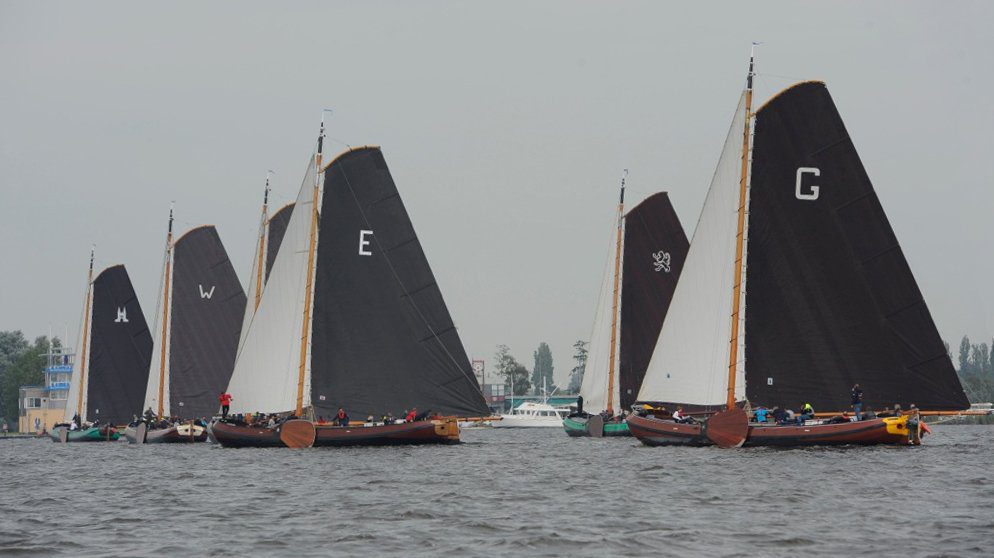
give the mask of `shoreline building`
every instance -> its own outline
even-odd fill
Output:
[[[63,421],[73,369],[75,353],[69,347],[52,347],[46,355],[46,365],[43,371],[45,382],[43,386],[22,386],[19,390],[19,410],[18,431],[22,433],[32,433],[39,434],[47,432],[56,424]]]

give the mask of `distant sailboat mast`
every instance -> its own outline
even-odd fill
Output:
[[[270,185],[270,178],[274,171],[267,170],[266,180],[260,225],[257,266],[254,308],[257,310],[261,302],[263,279],[265,267],[265,256],[267,248],[268,214],[268,197],[271,190]]]
[[[169,302],[173,241],[173,207],[171,204],[167,232],[164,282],[161,331],[160,346],[160,364],[158,393],[157,416],[160,421],[164,417],[164,394],[166,383],[167,338],[169,325]]]
[[[86,370],[88,358],[88,339],[90,327],[91,311],[91,304],[93,292],[93,271],[95,247],[91,247],[91,253],[89,265],[87,284],[87,293],[84,306],[84,320],[82,334],[82,340],[79,351],[80,359],[80,369],[79,388],[76,409],[76,414],[80,415],[80,419],[83,420],[83,401],[86,390]]]
[[[295,414],[299,417],[303,415],[305,384],[308,358],[307,353],[311,328],[311,309],[313,298],[315,264],[314,266],[317,241],[318,208],[320,201],[321,170],[323,150],[323,140],[325,136],[324,111],[322,111],[322,115],[315,159],[315,166],[316,170],[313,188],[306,277],[305,297],[303,308],[303,318],[301,332],[300,354]]]
[[[745,113],[742,144],[740,186],[738,209],[733,288],[730,343],[729,353],[727,398],[726,405],[727,409],[734,409],[736,401],[736,376],[738,352],[742,281],[743,277],[743,247],[744,243],[746,210],[748,199],[750,126],[753,87],[755,42],[753,43],[748,72],[745,95]]]
[[[624,225],[624,202],[625,184],[629,169],[624,169],[621,181],[620,194],[616,226],[616,239],[613,284],[610,348],[609,353],[608,386],[606,411],[613,416],[613,402],[615,378],[615,367],[617,343],[617,330],[619,295],[619,287],[622,246],[622,236]]]

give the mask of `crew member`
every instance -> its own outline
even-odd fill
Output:
[[[405,422],[413,422],[417,416],[417,408],[415,407],[406,415],[405,420]]]
[[[349,418],[347,414],[343,408],[339,408],[335,418],[337,426],[349,426]]]
[[[862,419],[863,396],[863,392],[858,383],[855,383],[851,390],[851,399],[852,407],[854,410],[857,422]]]
[[[222,415],[222,419],[226,419],[228,413],[230,408],[230,403],[233,398],[229,393],[223,392],[219,395],[219,400],[221,407]]]
[[[802,412],[798,418],[798,424],[803,424],[806,420],[810,420],[814,418],[814,410],[810,403],[805,403],[802,408]]]

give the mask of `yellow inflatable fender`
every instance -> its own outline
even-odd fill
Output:
[[[890,434],[906,436],[908,432],[907,427],[907,422],[909,417],[905,415],[906,416],[884,418],[883,421],[885,422],[887,431]]]

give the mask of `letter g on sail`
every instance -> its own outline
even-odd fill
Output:
[[[811,174],[816,177],[820,176],[820,171],[818,168],[810,167],[798,167],[796,174],[795,196],[799,200],[813,201],[818,199],[820,187],[817,185],[809,185],[809,192],[804,192],[802,183],[804,174]]]

